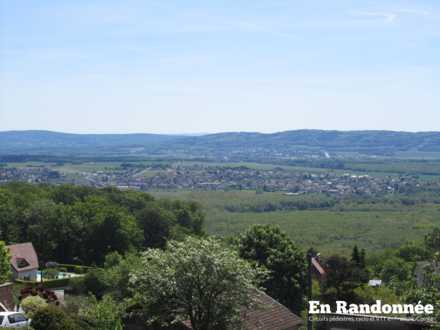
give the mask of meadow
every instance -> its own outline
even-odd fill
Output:
[[[285,196],[280,193],[267,193],[257,194],[253,191],[232,191],[228,192],[153,192],[155,196],[162,198],[176,198],[187,200],[196,201],[201,204],[206,214],[205,229],[208,234],[226,237],[241,233],[253,224],[277,224],[298,244],[305,249],[313,247],[327,255],[335,253],[348,254],[355,244],[371,252],[389,248],[395,248],[410,240],[422,240],[425,234],[436,226],[440,226],[440,205],[428,203],[419,204],[408,206],[392,203],[360,203],[347,201],[341,202],[328,208],[301,210],[278,210],[266,212],[234,212],[228,211],[231,205],[257,205],[263,202],[271,201],[275,204],[281,200],[301,198],[297,196]]]

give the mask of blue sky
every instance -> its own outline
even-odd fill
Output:
[[[255,131],[268,132],[307,128],[353,130],[357,129],[426,130],[440,130],[440,1],[357,1],[233,0],[229,1],[161,0],[98,0],[53,1],[45,0],[0,0],[0,130],[43,129],[72,132],[138,132],[175,133],[237,131]]]

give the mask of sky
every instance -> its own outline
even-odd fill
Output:
[[[0,131],[34,129],[81,133],[110,133],[146,132],[155,133],[204,133],[230,131],[249,131],[270,132],[300,129],[439,131],[440,127],[440,0],[404,0],[355,1],[333,0],[226,0],[222,1],[170,0],[0,0]]]

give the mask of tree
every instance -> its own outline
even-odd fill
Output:
[[[434,228],[432,232],[425,236],[425,245],[428,251],[433,252],[440,252],[440,228]]]
[[[402,258],[403,259],[408,262],[415,262],[424,260],[428,257],[426,249],[422,242],[409,241],[400,246],[397,252],[398,257]]]
[[[344,300],[351,303],[357,302],[358,298],[357,294],[355,293],[355,289],[361,286],[362,280],[359,275],[358,268],[351,262],[344,257],[336,256],[332,256],[326,260],[325,265],[327,275],[321,285],[321,293],[323,301],[329,304],[333,304],[338,300]]]
[[[116,206],[109,204],[98,197],[86,199],[86,202],[76,204],[76,209],[78,216],[82,218],[86,225],[83,231],[82,263],[90,264],[95,263],[99,265],[103,264],[106,255],[111,252],[115,251],[123,253],[141,245],[142,238],[142,234],[135,218],[126,211]]]
[[[411,265],[400,258],[395,257],[391,257],[383,262],[382,267],[380,274],[381,279],[386,283],[389,283],[393,281],[398,282],[403,282],[407,280],[411,277],[412,271]]]
[[[106,281],[109,286],[112,289],[108,291],[114,299],[118,300],[122,300],[129,297],[131,293],[128,286],[129,281],[131,272],[140,265],[140,257],[136,254],[128,254],[123,257],[115,253],[106,256],[105,266]]]
[[[360,255],[357,245],[355,245],[353,249],[351,257],[351,261],[355,263],[357,265],[359,265],[361,261],[360,259]]]
[[[239,238],[239,253],[241,257],[247,260],[253,261],[256,265],[265,267],[269,271],[269,275],[262,285],[266,289],[268,294],[297,313],[303,309],[306,286],[306,262],[303,252],[276,226],[270,226],[258,225],[252,227]]]
[[[10,255],[8,250],[5,245],[4,241],[0,241],[0,283],[8,282],[11,278],[11,272]]]
[[[44,308],[48,306],[48,304],[45,299],[37,295],[38,296],[29,296],[25,298],[22,300],[20,305],[26,313],[27,317],[32,318],[33,318],[34,314],[40,309]]]
[[[16,225],[15,226],[17,215],[16,217],[17,209],[13,203],[13,199],[11,193],[4,189],[0,189],[0,238],[3,240],[8,242],[17,240],[18,235]]]
[[[172,226],[177,222],[172,212],[161,208],[153,204],[152,206],[144,208],[137,217],[138,218],[138,222],[143,231],[144,240],[143,245],[146,247],[157,248],[161,248],[165,247],[166,243],[171,235],[171,230]]]
[[[134,298],[134,302],[141,306],[143,315],[148,318],[148,323],[161,325],[186,320],[190,320],[193,330],[214,330],[226,329],[240,323],[240,310],[249,306],[253,303],[252,292],[257,281],[260,271],[253,268],[245,261],[239,258],[236,252],[229,250],[217,240],[212,238],[200,240],[190,237],[182,242],[171,241],[166,250],[150,249],[143,253],[141,260],[141,267],[132,273],[131,281]]]

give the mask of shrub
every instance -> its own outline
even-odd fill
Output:
[[[72,319],[64,312],[58,307],[52,305],[48,305],[47,307],[37,310],[34,314],[31,324],[32,328],[36,330],[80,330],[81,328],[77,325],[73,319]]]
[[[21,305],[21,306],[26,314],[29,318],[33,318],[33,316],[37,310],[44,308],[48,306],[48,304],[45,299],[44,299],[37,295],[38,296],[29,296],[22,300]]]
[[[83,277],[75,277],[70,279],[70,286],[71,290],[70,292],[74,294],[82,294],[87,292],[87,290],[84,281],[85,278]]]
[[[102,298],[99,302],[93,295],[90,299],[90,306],[86,309],[81,311],[82,316],[87,322],[87,323],[91,324],[93,329],[108,330],[122,330],[123,328],[121,316],[122,316],[122,307],[116,303],[116,301],[111,298],[112,297],[107,295]]]
[[[48,279],[57,279],[57,278],[59,271],[57,268],[47,268],[42,272],[43,276],[43,278]]]
[[[38,296],[45,300],[48,303],[53,303],[57,305],[59,304],[58,298],[57,297],[54,292],[45,288],[41,286],[34,287],[30,286],[24,288],[20,291],[20,295],[19,299],[22,301],[29,296],[34,296],[34,297]]]
[[[45,288],[58,288],[68,286],[70,282],[70,278],[62,278],[64,279],[60,279],[48,280],[42,283]]]
[[[101,299],[105,292],[109,287],[104,270],[100,269],[94,269],[86,274],[84,277],[84,286],[87,293],[91,293],[92,294],[99,299]]]

